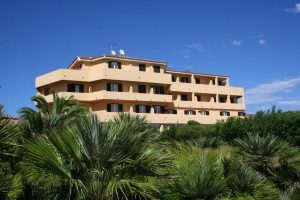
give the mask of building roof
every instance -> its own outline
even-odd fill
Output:
[[[107,58],[115,58],[125,60],[140,61],[144,62],[157,63],[164,65],[167,65],[167,62],[159,60],[154,60],[138,58],[133,57],[121,56],[108,55],[104,54],[103,56],[93,57],[87,57],[79,56],[74,59],[68,67],[69,68],[70,68],[77,62],[81,60],[85,61],[89,61],[91,62]]]

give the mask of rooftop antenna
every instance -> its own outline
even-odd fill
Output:
[[[119,52],[121,56],[125,57],[125,51],[122,49],[120,49]]]
[[[111,44],[111,55],[115,56],[116,55],[116,51],[114,49],[113,51],[113,46],[114,48],[115,44]]]

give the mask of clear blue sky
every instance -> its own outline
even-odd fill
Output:
[[[206,73],[226,74],[231,76],[231,85],[244,87],[246,92],[247,113],[252,113],[260,109],[265,109],[275,105],[285,110],[291,110],[300,109],[300,0],[295,1],[291,0],[231,0],[225,1],[199,0],[158,0],[96,1],[22,0],[18,1],[2,0],[0,4],[0,21],[1,27],[0,36],[0,57],[1,61],[0,92],[0,102],[8,113],[16,115],[18,109],[24,106],[34,107],[30,99],[36,92],[34,85],[34,77],[53,70],[65,67],[77,56],[97,56],[109,52],[110,43],[117,43],[116,49],[124,48],[129,56],[163,60],[167,61],[169,67],[180,70],[188,70]]]

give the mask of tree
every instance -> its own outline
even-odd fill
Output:
[[[137,116],[133,117],[126,114],[121,114],[112,121],[107,123],[100,123],[95,115],[84,115],[76,124],[72,124],[69,128],[65,129],[56,128],[51,130],[51,134],[45,134],[39,135],[29,140],[25,146],[25,156],[24,161],[27,169],[28,179],[36,188],[51,191],[50,198],[84,199],[155,199],[159,192],[155,179],[166,175],[165,169],[170,166],[170,155],[162,148],[157,146],[155,133],[152,126],[147,123],[145,119]]]

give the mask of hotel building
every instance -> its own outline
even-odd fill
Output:
[[[52,93],[56,93],[60,96],[73,96],[78,100],[89,107],[93,112],[97,114],[102,121],[107,121],[111,119],[119,112],[124,112],[139,115],[144,115],[150,123],[162,128],[174,124],[184,124],[191,120],[204,124],[211,124],[229,117],[230,116],[244,116],[245,112],[244,89],[239,87],[231,87],[229,83],[229,76],[186,72],[172,70],[167,68],[167,62],[161,61],[136,58],[122,56],[104,55],[99,57],[78,57],[69,65],[67,69],[59,69],[40,76],[36,78],[35,85],[38,91],[38,95],[42,95],[49,103],[53,102],[53,98]]]

